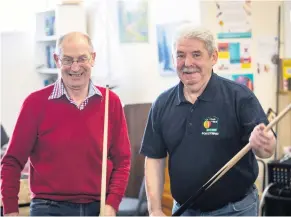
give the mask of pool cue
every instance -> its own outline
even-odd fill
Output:
[[[109,85],[106,85],[105,104],[104,124],[103,143],[103,148],[102,163],[102,167],[101,186],[101,190],[100,209],[100,216],[104,216],[105,212],[106,191],[106,185],[107,167],[107,151],[108,133],[108,117],[109,99]]]
[[[229,170],[251,149],[250,143],[249,143],[240,151],[229,161],[208,181],[197,191],[195,195],[191,196],[184,204],[182,204],[176,212],[174,212],[172,216],[179,216],[184,213],[184,211],[194,204],[197,199],[209,188],[216,182]],[[290,109],[291,111],[291,102],[275,119],[268,124],[264,131],[266,132],[270,130],[277,122],[287,114]]]

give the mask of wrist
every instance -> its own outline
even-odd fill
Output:
[[[270,158],[273,154],[274,153],[265,152],[267,151],[261,150],[253,149],[253,153],[258,157],[263,159]]]
[[[116,212],[116,209],[111,205],[110,204],[106,204],[106,207],[111,210],[115,212]]]
[[[149,216],[165,216],[162,209],[156,209],[158,210],[150,211],[149,212]]]
[[[150,206],[148,210],[149,210],[149,213],[154,213],[162,211],[162,207],[161,206],[157,206],[153,207]]]
[[[116,216],[116,211],[111,205],[107,204],[105,206],[105,215],[108,216]]]

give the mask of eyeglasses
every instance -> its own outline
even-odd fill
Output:
[[[69,66],[70,66],[75,62],[77,62],[77,64],[84,64],[88,63],[91,58],[90,58],[86,56],[82,56],[80,57],[76,60],[72,59],[74,58],[69,57],[65,57],[61,58],[59,56],[60,62],[61,60],[62,65]]]

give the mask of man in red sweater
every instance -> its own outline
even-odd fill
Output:
[[[18,215],[18,199],[20,174],[28,158],[30,163],[30,186],[32,197],[29,213],[33,216],[53,216],[60,215],[71,216],[82,215],[86,216],[93,215],[99,215],[100,203],[102,158],[105,104],[105,88],[94,86],[91,80],[91,69],[94,64],[95,54],[90,38],[82,33],[74,32],[67,34],[59,39],[57,52],[54,56],[55,62],[61,73],[61,78],[53,84],[30,94],[24,101],[13,133],[7,150],[1,162],[1,190],[4,215]],[[110,91],[109,96],[108,145],[106,201],[105,215],[115,216],[126,189],[129,176],[130,164],[130,146],[125,117],[121,103],[117,95]]]

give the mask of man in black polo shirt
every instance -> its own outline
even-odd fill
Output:
[[[258,214],[258,192],[254,185],[258,172],[258,167],[255,155],[261,158],[268,158],[274,154],[276,140],[272,132],[264,133],[263,131],[268,122],[265,114],[256,96],[245,86],[223,78],[213,72],[212,67],[217,61],[218,54],[215,45],[214,37],[208,29],[196,28],[191,24],[184,24],[177,32],[177,36],[174,42],[174,60],[178,75],[180,79],[180,83],[164,92],[156,100],[151,107],[140,153],[146,156],[145,170],[147,194],[149,205],[149,212],[151,216],[160,216],[164,215],[161,208],[161,199],[163,190],[165,158],[169,155],[169,173],[171,184],[171,192],[175,200],[173,212],[193,194],[250,141],[252,150],[237,163],[232,169],[201,196],[194,206],[184,212],[184,215],[223,215],[227,216],[236,215],[244,215],[249,216]]]

